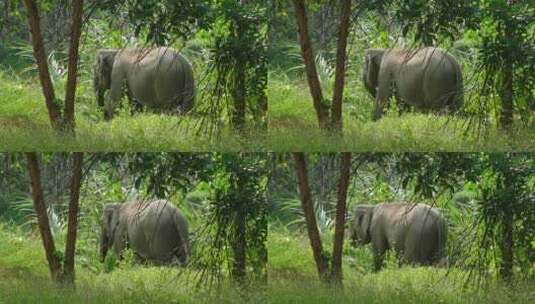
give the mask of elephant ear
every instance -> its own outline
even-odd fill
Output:
[[[363,243],[367,243],[371,241],[371,236],[370,231],[371,221],[373,216],[374,206],[366,205],[365,206],[361,206],[361,218],[360,222],[361,226],[359,227],[362,234],[361,236]]]
[[[355,208],[354,218],[352,226],[352,235],[353,241],[357,241],[358,243],[365,244],[370,242],[370,225],[374,207],[373,205],[357,205],[356,210]]]
[[[103,225],[105,229],[107,235],[107,239],[111,242],[113,239],[115,230],[119,224],[119,216],[120,204],[108,204],[104,206],[103,215]]]
[[[378,84],[378,80],[379,70],[381,63],[384,50],[380,49],[370,49],[366,51],[364,63],[363,76],[363,81],[366,88],[371,95],[375,98],[376,96],[376,92]]]
[[[116,55],[118,51],[116,50],[100,50],[97,54],[95,63],[94,68],[94,86],[95,90],[105,90],[110,88],[111,80],[111,74]]]

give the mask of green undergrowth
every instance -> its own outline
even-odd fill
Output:
[[[76,289],[59,287],[51,282],[40,239],[37,233],[24,231],[12,225],[0,222],[0,303],[181,303],[236,303],[249,302],[254,303],[262,301],[265,296],[261,289],[253,289],[247,293],[239,292],[229,284],[225,283],[217,293],[209,291],[207,286],[194,287],[190,271],[169,267],[143,266],[134,263],[122,262],[110,272],[105,272],[102,265],[87,265],[88,258],[78,252],[76,258]]]
[[[344,248],[344,290],[335,291],[321,285],[318,280],[308,241],[303,232],[290,232],[284,229],[271,229],[268,238],[269,262],[269,274],[267,288],[255,287],[246,293],[237,291],[230,285],[223,286],[217,293],[208,291],[208,286],[192,287],[190,277],[186,275],[189,270],[181,271],[175,268],[137,265],[129,262],[122,262],[110,272],[105,271],[102,264],[89,266],[97,261],[78,252],[76,258],[76,289],[61,288],[51,283],[40,239],[36,232],[23,230],[11,224],[0,223],[0,299],[0,303],[243,303],[453,303],[532,303],[535,298],[534,290],[535,282],[517,281],[509,287],[493,281],[480,288],[464,286],[464,273],[460,271],[447,271],[443,269],[399,267],[389,262],[383,271],[374,274],[370,271],[371,257],[366,248],[355,250]],[[329,249],[329,240],[323,244]]]
[[[269,283],[271,292],[269,296],[271,302],[276,303],[457,303],[532,303],[535,298],[535,282],[517,281],[509,287],[493,281],[483,287],[465,286],[465,273],[460,270],[450,270],[427,267],[398,267],[394,262],[388,262],[384,269],[377,273],[371,272],[372,259],[369,251],[365,248],[354,249],[344,248],[343,264],[344,278],[344,289],[337,291],[323,286],[319,282],[309,243],[305,232],[291,232],[282,228],[271,229],[268,238],[269,260]],[[331,248],[332,244],[328,241],[323,244],[325,248]]]
[[[484,132],[477,132],[474,123],[469,128],[467,119],[443,116],[408,113],[400,115],[394,110],[387,113],[383,118],[376,122],[370,120],[372,113],[372,99],[361,89],[355,88],[356,85],[351,83],[346,86],[343,108],[343,136],[337,136],[323,132],[319,128],[308,88],[304,80],[293,80],[286,76],[272,75],[269,82],[269,129],[268,146],[275,147],[277,151],[293,151],[297,150],[314,151],[411,151],[531,151],[535,151],[535,125],[527,126],[519,123],[506,133],[494,127],[487,127]],[[325,97],[330,96],[325,89]]]
[[[86,88],[90,85],[80,85],[77,95],[76,110],[76,136],[58,135],[51,127],[39,84],[37,79],[31,78],[26,79],[14,73],[5,74],[0,71],[0,151],[24,151],[28,150],[49,151],[70,151],[74,150],[91,151],[213,151],[262,151],[265,134],[258,130],[249,130],[240,135],[233,132],[227,127],[223,127],[220,136],[213,138],[196,131],[201,117],[193,116],[175,116],[145,112],[132,115],[126,107],[119,110],[115,118],[109,122],[102,120],[102,112],[98,110],[91,91]]]

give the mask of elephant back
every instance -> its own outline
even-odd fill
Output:
[[[180,229],[187,229],[187,225],[186,220],[182,217],[183,223],[177,226],[177,219],[180,213],[176,207],[166,200],[154,200],[147,202],[138,202],[131,204],[128,221],[128,241],[130,246],[140,257],[157,262],[167,263],[173,261],[178,251],[184,246],[187,239],[183,237],[183,233]]]

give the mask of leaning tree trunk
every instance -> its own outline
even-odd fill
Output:
[[[342,253],[344,237],[345,223],[346,215],[347,193],[349,183],[351,162],[351,153],[345,151],[341,156],[340,174],[337,193],[336,217],[335,224],[335,229],[332,259],[332,268],[331,277],[333,282],[338,286],[342,286],[343,273],[342,272]]]
[[[320,128],[327,129],[329,121],[329,109],[324,103],[319,79],[316,68],[312,46],[309,34],[307,15],[305,4],[303,0],[293,0],[298,28],[299,40],[309,87]]]
[[[56,251],[53,237],[51,232],[47,213],[47,209],[45,205],[41,182],[39,164],[36,153],[26,153],[26,155],[31,184],[32,195],[34,208],[37,216],[38,225],[42,240],[52,279],[57,282],[60,282],[62,278],[61,267],[61,263]]]
[[[68,217],[68,224],[67,237],[65,251],[65,256],[63,273],[64,277],[64,282],[70,285],[74,285],[75,273],[74,274],[75,254],[75,250],[77,235],[79,204],[79,198],[82,174],[83,153],[73,153],[72,158],[73,163],[70,187],[70,197]]]
[[[83,12],[83,0],[74,0],[73,2],[70,41],[67,82],[66,86],[65,105],[65,114],[64,112],[65,126],[66,130],[73,131],[75,126],[74,113],[74,106],[76,89],[77,79],[78,64],[79,42],[81,33]]]
[[[342,108],[343,94],[345,83],[346,57],[347,40],[349,29],[351,10],[351,0],[341,0],[342,3],[341,8],[341,17],[337,45],[337,51],[335,75],[335,80],[332,104],[331,107],[331,128],[336,131],[341,132],[342,128]]]
[[[305,218],[307,230],[317,269],[321,281],[326,282],[328,281],[328,263],[323,254],[323,250],[320,236],[315,216],[311,193],[309,185],[306,163],[305,157],[303,153],[293,153],[295,163],[302,206]]]
[[[47,59],[43,38],[41,32],[40,19],[37,2],[30,0],[23,0],[25,6],[27,11],[29,27],[30,29],[34,56],[38,67],[39,77],[49,116],[49,119],[53,128],[58,131],[62,129],[62,121],[60,108],[56,103],[56,99],[53,86],[50,75],[48,66]]]

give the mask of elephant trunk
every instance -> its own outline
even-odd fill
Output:
[[[98,89],[96,91],[97,99],[97,103],[100,108],[104,107],[104,90]]]
[[[363,72],[362,76],[362,80],[365,87],[368,92],[375,98],[376,96],[376,88],[371,84],[370,79],[371,78],[369,74],[370,74],[369,67],[366,67]]]
[[[107,233],[104,228],[101,233],[100,242],[100,258],[101,262],[104,262],[105,258],[106,257],[109,245],[108,243],[109,239],[108,238]]]

